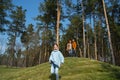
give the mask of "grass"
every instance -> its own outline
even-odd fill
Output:
[[[65,58],[65,63],[63,64],[62,65],[59,71],[59,73],[61,77],[61,79],[59,80],[120,80],[120,67],[111,65],[107,63],[102,62],[94,60],[92,60],[85,58],[73,58],[67,57],[69,58]],[[47,61],[47,63],[44,63],[33,67],[25,68],[8,68],[4,66],[0,66],[0,80],[50,80],[49,75],[50,77],[50,65]]]

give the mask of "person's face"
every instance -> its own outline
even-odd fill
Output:
[[[68,42],[71,43],[71,41]]]
[[[58,50],[58,46],[56,45],[54,45],[54,50]]]

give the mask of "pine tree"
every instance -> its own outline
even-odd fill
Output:
[[[10,54],[13,56],[10,58],[13,58],[12,63],[12,67],[14,65],[15,61],[14,62],[15,58],[15,50],[16,52],[15,48],[17,39],[17,37],[19,37],[21,33],[25,30],[25,10],[22,10],[22,7],[16,7],[16,8],[14,11],[13,9],[10,16],[12,21],[11,22],[8,30],[8,34],[10,39],[9,38],[10,42],[9,40],[10,44],[7,45],[11,46],[13,46],[9,48],[11,49]]]
[[[7,19],[8,18],[8,13],[9,13],[12,7],[12,3],[11,3],[11,0],[0,0],[0,32],[2,32],[6,30],[6,26],[8,27],[7,25],[9,23],[9,20]],[[5,26],[6,25],[6,26]]]
[[[108,34],[108,38],[110,47],[110,51],[112,58],[112,64],[116,65],[115,64],[115,60],[113,50],[111,39],[111,36],[110,29],[107,16],[105,4],[104,0],[102,0],[103,4],[104,13],[106,22],[107,28],[108,32],[107,30]]]

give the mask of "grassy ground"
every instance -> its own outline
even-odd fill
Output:
[[[84,58],[65,58],[65,62],[61,67],[59,71],[60,76],[61,76],[60,80],[120,80],[120,67],[115,66],[105,63],[97,61]],[[33,67],[25,68],[7,68],[3,66],[0,66],[0,80],[50,80],[50,64],[48,63],[44,63]]]

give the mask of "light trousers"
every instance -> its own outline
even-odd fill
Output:
[[[57,65],[53,64],[51,64],[51,74],[55,74],[56,76],[56,80],[59,80],[59,76],[58,71],[59,69]]]

